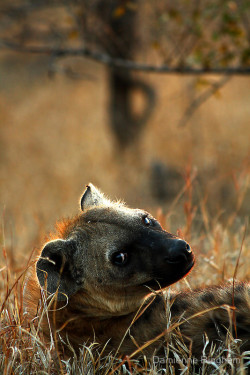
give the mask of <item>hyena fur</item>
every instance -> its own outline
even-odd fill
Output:
[[[46,243],[37,260],[36,265],[27,282],[24,300],[30,318],[34,317],[44,303],[44,296],[47,295],[49,323],[44,319],[43,329],[45,336],[49,337],[50,333],[58,331],[63,342],[69,342],[77,351],[82,344],[96,342],[103,346],[108,343],[106,347],[107,352],[118,350],[120,355],[129,355],[135,352],[142,355],[151,356],[164,353],[173,333],[182,338],[186,346],[191,350],[194,357],[199,358],[203,353],[204,344],[208,342],[207,351],[213,345],[220,348],[229,335],[240,339],[242,351],[250,350],[250,284],[246,282],[210,287],[203,289],[178,293],[170,293],[164,289],[187,275],[194,265],[194,255],[190,246],[183,240],[164,230],[156,219],[147,212],[139,209],[131,209],[119,202],[111,202],[93,185],[89,183],[81,199],[81,213],[72,219],[62,222],[58,227],[56,238]]]

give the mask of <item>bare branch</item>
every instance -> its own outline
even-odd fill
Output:
[[[186,110],[184,114],[179,123],[180,128],[181,127],[185,126],[190,119],[199,107],[205,102],[223,86],[229,81],[231,77],[227,75],[221,78],[218,82],[216,82],[204,92],[195,99],[192,102]]]
[[[130,70],[155,73],[195,75],[206,74],[216,74],[239,75],[250,75],[250,67],[230,67],[222,68],[218,67],[212,68],[208,67],[196,68],[185,66],[179,66],[173,67],[166,65],[159,65],[161,66],[139,63],[129,60],[113,57],[107,54],[96,51],[93,51],[87,47],[79,48],[58,48],[46,46],[39,47],[37,46],[25,46],[17,44],[7,40],[0,40],[0,48],[10,49],[19,52],[54,55],[55,57],[72,56],[82,56],[103,64],[113,67]]]

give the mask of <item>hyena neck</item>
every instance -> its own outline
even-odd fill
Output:
[[[118,317],[127,316],[131,314],[135,314],[150,296],[144,297],[139,297],[135,295],[131,295],[129,299],[126,295],[118,297],[111,293],[107,296],[103,294],[87,293],[82,293],[82,292],[75,295],[76,296],[72,296],[66,308],[70,314],[70,312],[74,311],[74,313],[82,316],[82,318],[103,319],[111,319],[114,317]]]

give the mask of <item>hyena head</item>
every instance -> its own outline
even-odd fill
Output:
[[[100,191],[90,184],[85,191],[81,199],[81,214],[67,223],[62,233],[62,238],[51,241],[45,245],[37,262],[36,269],[38,279],[41,286],[46,286],[49,293],[58,292],[57,298],[59,301],[67,298],[72,301],[76,296],[90,300],[100,307],[105,305],[107,309],[118,314],[127,309],[146,296],[152,289],[157,290],[164,288],[184,277],[190,271],[194,264],[194,258],[191,248],[185,241],[180,239],[164,230],[156,219],[147,212],[139,209],[131,209],[119,202],[112,202],[106,199]]]

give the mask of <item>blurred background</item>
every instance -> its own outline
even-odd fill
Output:
[[[147,209],[160,219],[171,232],[181,231],[187,239],[197,241],[197,247],[206,248],[206,239],[229,228],[232,233],[239,235],[239,244],[246,217],[250,211],[250,129],[249,74],[250,6],[248,1],[192,1],[184,0],[172,1],[73,0],[57,1],[1,0],[0,9],[0,207],[2,218],[1,238],[14,263],[17,256],[23,259],[39,244],[45,233],[51,231],[56,220],[76,214],[79,209],[79,199],[87,183],[92,182],[110,197],[124,200],[129,206]],[[233,234],[230,241],[234,244]]]

